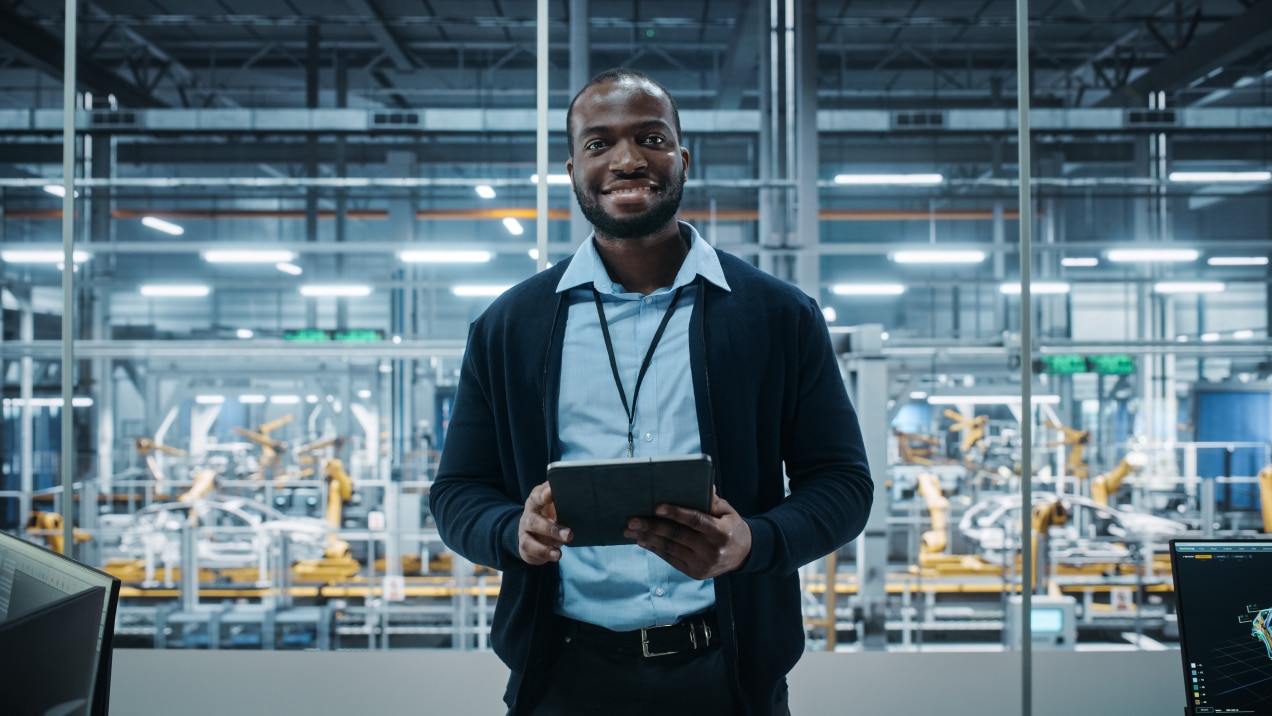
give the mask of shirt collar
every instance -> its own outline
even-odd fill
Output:
[[[706,280],[726,291],[731,291],[725,277],[716,252],[700,235],[694,227],[685,222],[678,222],[681,233],[690,243],[689,250],[672,285],[672,289],[691,284],[700,275]],[[621,292],[621,287],[613,283],[595,247],[592,233],[581,245],[563,274],[556,288],[558,293],[591,283],[600,294],[612,294]]]

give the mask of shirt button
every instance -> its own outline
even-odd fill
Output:
[[[655,595],[660,597],[665,595],[665,590],[661,587],[659,587],[654,590]]]
[[[652,442],[653,438],[653,437],[652,433],[645,433],[644,438],[646,442]]]
[[[648,305],[653,303],[653,298],[652,296],[648,296],[644,298],[644,302]]]

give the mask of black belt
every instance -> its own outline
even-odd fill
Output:
[[[719,639],[716,624],[716,613],[712,610],[687,617],[672,625],[650,627],[629,631],[618,632],[592,624],[558,616],[557,621],[559,633],[567,641],[577,640],[580,644],[597,646],[624,653],[646,657],[655,657],[704,650],[716,647]]]

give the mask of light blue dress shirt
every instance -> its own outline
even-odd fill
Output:
[[[593,285],[601,296],[623,387],[631,406],[639,368],[677,288],[685,289],[656,349],[635,403],[634,458],[702,453],[689,354],[689,325],[698,290],[695,282],[698,276],[729,291],[716,253],[689,224],[679,224],[690,235],[690,249],[672,285],[646,296],[628,291],[612,281],[590,237],[579,247],[557,286],[557,293],[567,292],[570,303],[564,338],[559,411],[560,460],[613,459],[627,457],[627,419],[611,369],[592,292]],[[713,580],[694,580],[637,545],[573,548],[566,545],[560,561],[561,586],[555,609],[558,614],[621,631],[675,623],[683,616],[706,610],[715,604]]]

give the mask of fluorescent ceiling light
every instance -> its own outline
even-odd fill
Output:
[[[983,262],[987,255],[983,251],[973,250],[918,250],[916,251],[897,251],[891,257],[894,262],[906,264],[954,263],[970,264]]]
[[[901,284],[835,284],[831,289],[835,295],[854,296],[894,296],[903,294],[907,288]]]
[[[1226,257],[1212,257],[1207,260],[1208,265],[1215,266],[1263,266],[1268,264],[1268,257],[1264,256],[1228,256]]]
[[[1109,260],[1115,262],[1186,262],[1196,260],[1201,253],[1194,249],[1114,249],[1108,251],[1106,255]]]
[[[567,174],[554,174],[550,173],[547,177],[547,183],[550,185],[570,184],[570,176]],[[539,179],[537,173],[531,176],[531,182],[538,185]]]
[[[934,185],[941,184],[944,180],[943,175],[938,173],[914,173],[910,174],[839,174],[834,177],[834,183],[844,185]]]
[[[275,268],[282,272],[292,275],[300,275],[303,273],[303,269],[299,266],[291,263],[281,262],[276,264]]]
[[[225,396],[221,395],[205,394],[207,395],[197,395],[194,401],[198,404],[223,404],[225,401]]]
[[[300,395],[274,395],[269,397],[269,402],[272,404],[299,404],[301,400]]]
[[[45,192],[60,198],[65,198],[65,187],[60,184],[50,184],[42,187]],[[79,196],[78,192],[73,193],[74,198]]]
[[[1019,404],[1023,401],[1020,395],[936,395],[927,397],[927,403],[934,405],[958,405],[962,404],[1001,405]],[[1055,395],[1034,395],[1030,397],[1033,404],[1058,404],[1061,396]]]
[[[319,399],[317,395],[310,394],[305,397],[305,402],[309,404],[316,404]]]
[[[249,339],[254,336],[254,332],[250,329],[241,328],[236,330],[236,336],[241,339]]]
[[[1238,330],[1233,333],[1233,339],[1244,340],[1250,339],[1254,337],[1254,331],[1246,329],[1247,330]]]
[[[266,402],[266,395],[249,394],[247,395],[240,395],[238,398],[238,402],[244,404],[261,404]]]
[[[1265,182],[1272,180],[1272,172],[1266,171],[1223,171],[1193,172],[1180,171],[1168,173],[1168,179],[1173,182],[1189,183],[1236,182],[1242,183]]]
[[[241,263],[245,264],[260,263],[273,263],[290,262],[296,258],[296,253],[291,251],[277,250],[209,250],[201,253],[202,258],[208,263]]]
[[[1033,282],[1029,285],[1031,294],[1066,294],[1070,292],[1070,284],[1063,282]],[[1000,285],[1000,293],[1007,295],[1019,295],[1021,292],[1021,284],[1018,282],[1008,282]]]
[[[1067,267],[1093,267],[1098,265],[1099,261],[1097,257],[1069,257],[1061,259],[1061,265]]]
[[[1220,334],[1216,332],[1208,332],[1210,333],[1205,333],[1200,336],[1201,341],[1206,342],[1217,342],[1220,338]]]
[[[359,390],[357,394],[359,398],[365,399],[369,399],[372,394],[370,390],[366,389],[361,389],[363,390]]]
[[[372,287],[366,285],[344,284],[312,284],[300,287],[300,294],[309,297],[363,297],[369,295],[372,291]]]
[[[494,257],[490,251],[470,250],[405,250],[398,253],[399,260],[410,263],[477,263],[488,262]]]
[[[822,311],[824,319],[827,323],[834,323],[837,319],[837,312],[835,307],[823,307]]]
[[[210,287],[202,285],[142,285],[139,290],[143,296],[154,297],[200,297],[207,296],[210,292]]]
[[[496,197],[496,193],[493,187],[486,185],[477,185],[475,188],[475,192],[482,198],[487,199],[491,199]]]
[[[1162,281],[1154,285],[1155,292],[1165,294],[1188,293],[1212,293],[1223,292],[1226,288],[1224,283],[1220,282],[1195,281],[1191,282],[1185,281]]]
[[[924,400],[928,397],[928,393],[924,391],[914,391],[909,394],[909,398],[912,400]]]
[[[532,248],[528,250],[528,254],[531,259],[537,261],[539,256],[539,252],[537,248]]]
[[[42,397],[40,398],[32,398],[30,401],[30,407],[55,407],[59,408],[63,406],[64,402],[61,397]],[[89,407],[93,405],[93,398],[85,396],[79,396],[77,397],[72,397],[72,407]],[[5,398],[2,403],[6,406],[25,407],[28,403],[20,398]]]
[[[0,259],[7,263],[51,263],[62,264],[64,257],[64,251],[55,249],[11,249],[0,251]],[[81,263],[91,258],[91,254],[76,250],[72,252],[73,263]]]
[[[524,231],[523,227],[517,219],[512,217],[505,217],[502,222],[506,229],[513,235],[522,235]]]
[[[503,285],[457,285],[452,287],[452,292],[455,296],[464,297],[492,297],[499,296],[511,286]]]
[[[143,225],[168,234],[176,236],[184,234],[184,229],[180,226],[163,220],[156,217],[147,216],[142,218]]]

